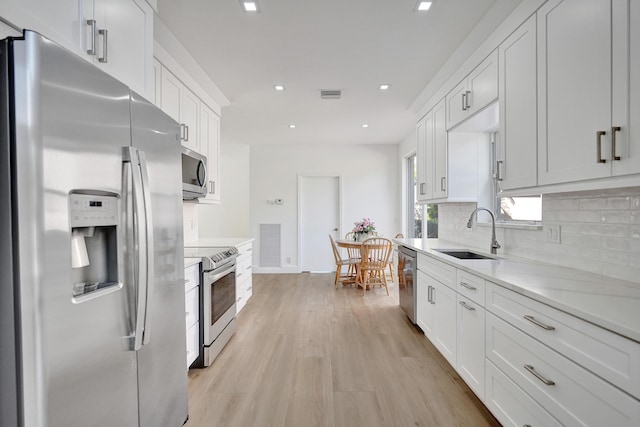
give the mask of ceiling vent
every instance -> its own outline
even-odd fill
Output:
[[[340,99],[342,94],[342,90],[320,90],[321,99]]]

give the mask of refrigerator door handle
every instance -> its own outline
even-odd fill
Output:
[[[134,222],[133,240],[138,249],[137,258],[138,265],[137,270],[138,275],[135,281],[136,291],[136,301],[135,320],[133,342],[133,350],[137,351],[141,349],[143,344],[144,330],[144,325],[146,316],[147,298],[147,276],[148,270],[146,228],[146,219],[144,207],[144,198],[141,168],[138,150],[132,147],[125,147],[123,150],[124,161],[130,163],[132,182],[132,191]]]
[[[140,164],[140,171],[142,187],[142,192],[144,203],[144,215],[145,219],[144,223],[146,228],[145,233],[145,245],[146,253],[145,257],[146,263],[146,304],[143,328],[143,344],[148,344],[150,340],[150,321],[149,321],[153,296],[154,273],[155,269],[154,262],[154,235],[152,215],[151,194],[145,153],[138,150],[138,156]]]

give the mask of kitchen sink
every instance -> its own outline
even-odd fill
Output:
[[[460,259],[466,260],[471,259],[475,260],[486,259],[491,260],[495,258],[487,256],[474,252],[462,250],[446,250],[434,249],[437,251],[450,256]]]

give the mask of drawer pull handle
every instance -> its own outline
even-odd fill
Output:
[[[547,386],[551,386],[555,385],[555,382],[547,379],[545,378],[537,372],[535,370],[533,366],[529,365],[524,365],[524,368]]]
[[[537,320],[532,316],[528,315],[525,315],[524,318],[526,320],[543,329],[549,331],[555,330],[555,327],[546,325]]]
[[[523,427],[533,427],[529,424],[524,424]]]
[[[464,301],[460,301],[459,303],[460,305],[468,310],[473,311],[475,310],[475,308],[469,305]]]
[[[252,266],[248,266],[248,268],[247,266],[245,270],[249,270],[253,267]]]
[[[460,282],[460,285],[470,290],[474,290],[473,291],[477,290],[477,288],[468,284],[465,282]]]

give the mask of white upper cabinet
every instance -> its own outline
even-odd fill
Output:
[[[640,141],[630,139],[629,106],[629,0],[614,1],[606,0],[551,0],[539,9],[537,20],[538,56],[538,145],[539,153],[538,176],[539,184],[550,184],[585,180],[638,172],[640,164],[637,151]]]
[[[537,122],[536,17],[534,14],[519,28],[499,46],[499,149],[497,155],[497,176],[502,190],[530,187],[537,185]]]
[[[94,64],[131,87],[135,91],[149,99],[153,99],[153,10],[145,0],[60,0],[55,2],[42,0],[7,0],[0,3],[0,16],[19,27],[35,30]]]
[[[198,97],[179,80],[166,68],[162,66],[161,75],[160,101],[161,109],[175,120],[181,125],[181,131],[180,135],[183,146],[206,155],[200,148],[198,141],[200,101]]]
[[[445,103],[443,99],[432,109],[433,123],[433,131],[432,135],[433,141],[433,197],[435,199],[447,197],[447,145],[446,112]]]
[[[432,115],[430,111],[423,119],[419,121],[416,128],[417,150],[417,202],[426,202],[432,198],[432,170],[429,162],[432,162],[433,152],[433,147],[427,145],[427,123],[430,123],[429,128],[432,129]]]
[[[621,127],[620,135],[616,140],[616,154],[622,160],[613,162],[613,175],[621,175],[635,173],[640,173],[640,1],[623,1],[623,6],[628,4],[630,16],[627,22],[624,8],[618,7],[613,9],[614,29],[614,40],[624,37],[628,37],[629,43],[627,50],[625,43],[613,45],[613,57],[615,62],[619,58],[624,63],[627,55],[629,68],[615,69],[613,78],[614,98],[622,98],[624,102],[613,104],[613,124],[623,123],[628,119],[628,128]],[[625,83],[629,79],[629,86],[628,91]],[[624,24],[629,21],[629,28]]]
[[[205,104],[201,102],[200,117],[200,133],[199,138],[201,151],[207,158],[207,194],[205,198],[198,201],[201,203],[220,203],[220,170],[219,166],[220,148],[220,120],[216,113]]]
[[[153,9],[143,0],[93,0],[94,7],[93,18],[89,17],[89,7],[84,7],[83,11],[87,19],[94,19],[96,24],[95,47],[94,63],[127,84],[133,89],[149,99],[153,97],[154,90],[153,81]],[[89,25],[89,34],[92,27]]]
[[[447,117],[446,128],[450,129],[495,101],[498,97],[498,52],[494,51],[483,61],[458,85],[448,93],[446,97]]]
[[[426,202],[441,198],[446,198],[447,194],[447,142],[445,101],[443,98],[418,124],[417,130],[418,146],[418,202]]]

